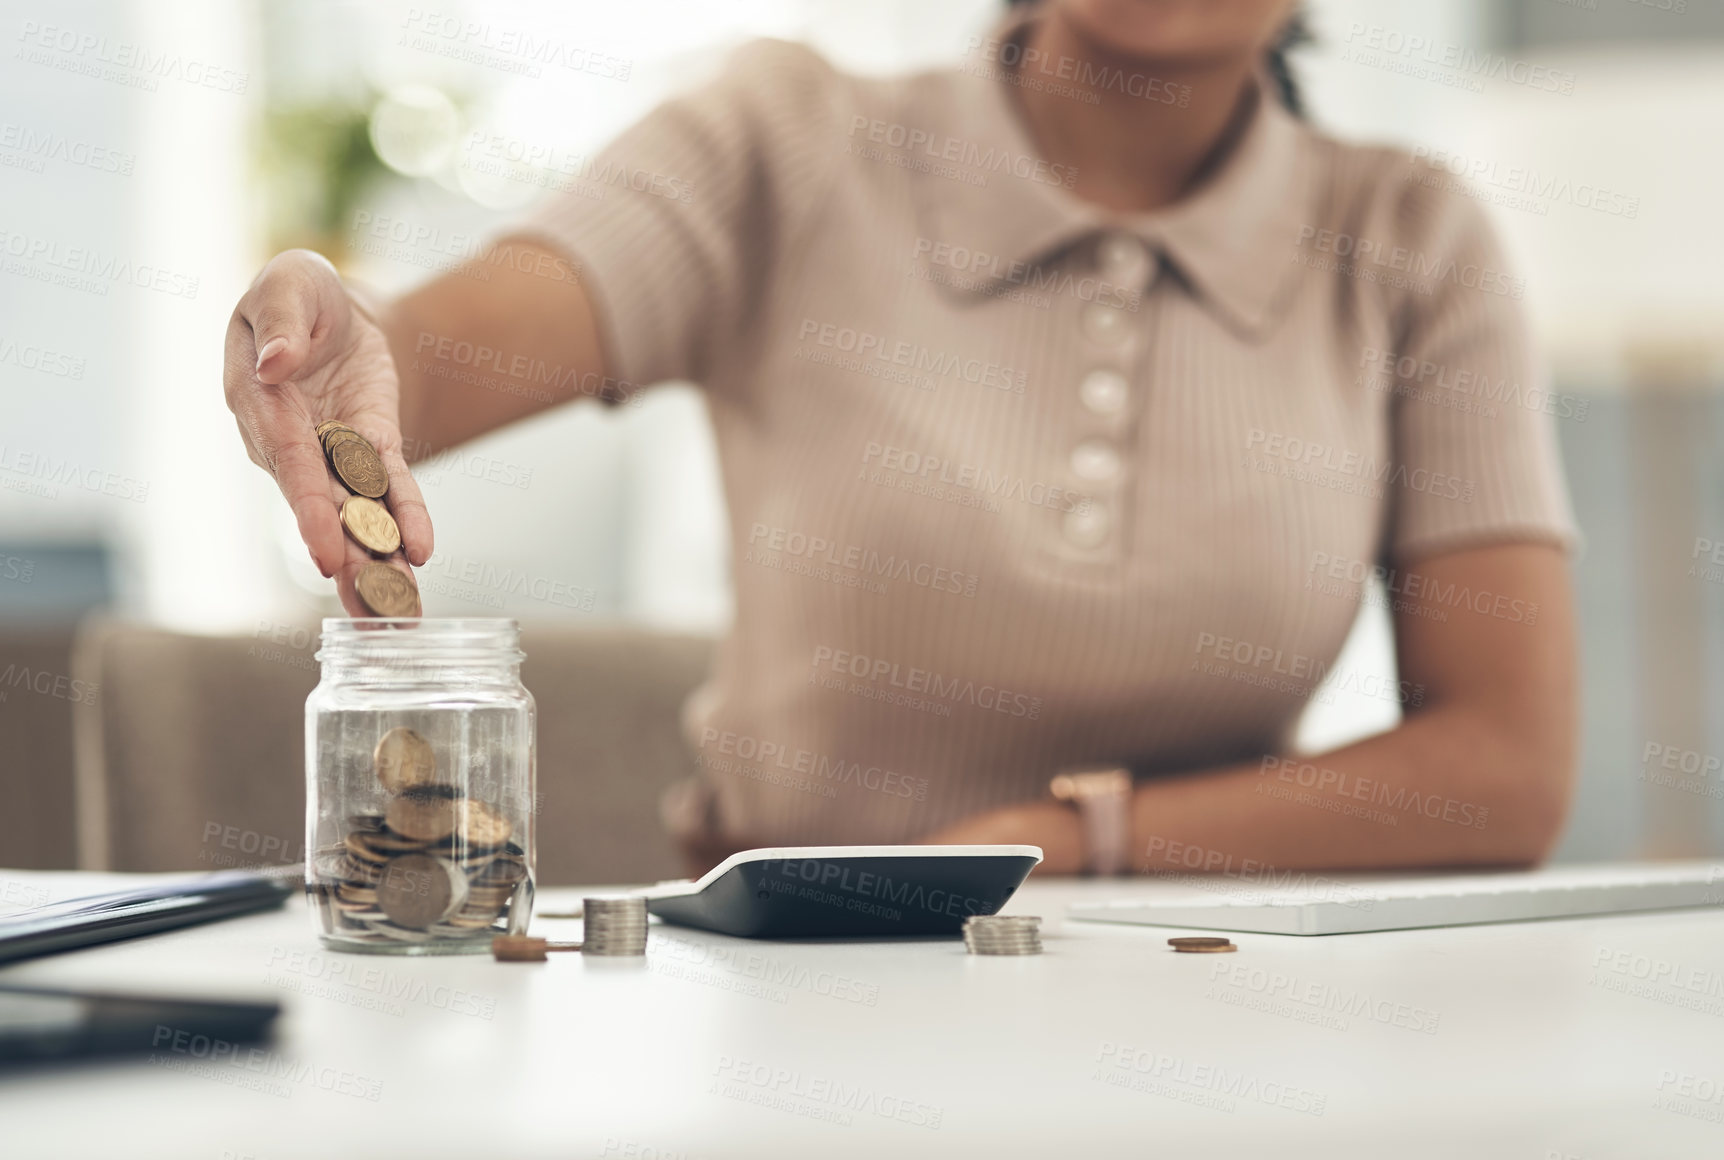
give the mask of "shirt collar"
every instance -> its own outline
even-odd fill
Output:
[[[1177,204],[1152,213],[1121,215],[1080,200],[1063,183],[1064,173],[1042,162],[1008,88],[998,71],[986,71],[980,65],[943,74],[951,87],[923,102],[950,157],[962,159],[951,165],[918,168],[913,179],[926,228],[934,241],[964,247],[997,260],[993,268],[1055,261],[1069,247],[1102,230],[1122,230],[1140,238],[1174,267],[1199,299],[1246,336],[1259,333],[1289,299],[1296,267],[1286,260],[1308,220],[1316,186],[1315,150],[1307,128],[1285,110],[1260,82],[1255,107],[1240,138],[1215,174]],[[998,39],[1014,38],[1024,30],[1023,16],[1010,20]],[[947,289],[963,298],[988,289],[987,282],[967,282],[968,289]],[[985,175],[985,184],[972,184],[964,178]],[[984,62],[988,70],[1004,69],[997,61]]]

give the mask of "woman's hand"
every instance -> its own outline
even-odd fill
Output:
[[[433,528],[420,491],[406,464],[399,424],[399,382],[383,330],[354,303],[329,261],[310,251],[294,250],[271,259],[235,308],[225,339],[224,393],[251,459],[274,477],[296,516],[299,532],[320,572],[335,577],[342,604],[354,615],[370,616],[354,590],[354,577],[373,557],[343,533],[338,511],[348,492],[328,469],[314,426],[336,418],[354,428],[376,447],[390,478],[386,502],[400,528],[406,562],[423,565],[433,551]],[[401,552],[390,558],[400,567]]]
[[[971,816],[921,839],[923,844],[954,845],[1017,844],[1035,845],[1043,848],[1044,860],[1036,869],[1043,873],[1064,875],[1081,873],[1085,867],[1084,833],[1076,809],[1056,801],[1041,801],[1006,807]]]

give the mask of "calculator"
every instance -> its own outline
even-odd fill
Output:
[[[746,850],[731,855],[699,879],[662,883],[644,891],[649,911],[667,922],[748,938],[959,936],[966,917],[998,913],[1044,856],[1040,847],[1021,845],[876,845],[787,847]]]

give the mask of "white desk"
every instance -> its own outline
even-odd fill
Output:
[[[1,968],[0,982],[124,987],[194,995],[273,996],[286,1004],[275,1044],[254,1069],[165,1049],[147,1060],[0,1077],[0,1156],[53,1157],[293,1158],[298,1157],[764,1157],[1175,1156],[1435,1158],[1692,1158],[1724,1155],[1724,911],[1692,911],[1514,925],[1313,938],[1237,934],[1236,955],[1174,955],[1163,940],[1176,931],[1059,922],[1064,900],[1120,885],[1029,884],[1009,910],[1048,916],[1042,957],[968,958],[958,942],[762,944],[655,925],[646,961],[553,956],[547,964],[494,964],[488,959],[333,956],[318,950],[303,907]],[[1635,975],[1659,959],[1672,965],[1674,983],[1647,985]],[[537,931],[575,937],[579,923],[544,921]],[[580,892],[546,892],[542,906],[556,907]]]

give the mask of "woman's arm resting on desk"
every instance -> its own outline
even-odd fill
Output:
[[[1532,863],[1544,858],[1560,833],[1571,791],[1576,729],[1576,654],[1565,556],[1555,547],[1524,542],[1455,552],[1419,564],[1425,598],[1398,597],[1395,624],[1401,684],[1423,692],[1398,729],[1310,759],[1275,759],[1139,784],[1133,805],[1134,866],[1141,871],[1211,871],[1250,860],[1283,868],[1353,868]],[[927,839],[939,843],[1024,842],[1044,846],[1046,870],[1067,874],[1082,869],[1082,834],[1074,810],[1051,801],[997,810],[965,820]],[[1519,620],[1494,604],[1482,612],[1452,600],[1430,601],[1427,595],[1464,590],[1521,600]]]

